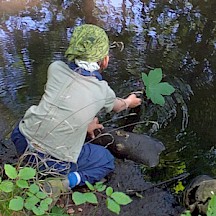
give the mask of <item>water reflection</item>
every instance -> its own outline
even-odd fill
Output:
[[[0,0],[0,92],[1,102],[13,112],[18,112],[19,117],[32,103],[37,103],[43,91],[46,80],[46,70],[51,61],[62,59],[74,27],[83,23],[93,23],[103,27],[107,30],[111,41],[121,41],[125,44],[125,48],[122,52],[118,49],[111,50],[111,61],[108,69],[104,76],[117,91],[119,96],[125,95],[129,92],[142,86],[140,79],[141,72],[148,72],[150,68],[162,67],[165,74],[169,77],[175,76],[182,79],[192,87],[194,94],[187,103],[189,110],[189,123],[187,129],[180,140],[176,142],[176,137],[181,130],[182,116],[181,106],[172,106],[177,113],[177,117],[166,128],[161,130],[156,135],[166,144],[168,151],[161,160],[166,164],[157,170],[161,174],[161,169],[169,176],[176,174],[176,169],[183,166],[190,171],[193,170],[193,166],[199,166],[195,173],[205,172],[215,174],[213,166],[215,158],[215,133],[216,105],[215,101],[216,95],[216,83],[215,76],[216,64],[215,60],[216,50],[216,4],[214,0],[201,1],[189,0],[178,1],[172,0],[159,3],[154,0],[95,0],[72,1],[66,0],[49,0],[8,1]],[[153,116],[152,121],[157,117]]]

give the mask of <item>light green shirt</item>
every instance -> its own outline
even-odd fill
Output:
[[[21,132],[26,138],[28,142],[34,146],[39,146],[38,150],[41,149],[45,152],[61,160],[76,163],[82,147],[86,138],[87,128],[88,125],[102,108],[106,108],[106,112],[110,112],[113,108],[115,99],[116,97],[114,92],[108,85],[106,81],[99,81],[96,77],[90,76],[83,76],[75,72],[68,67],[68,65],[61,61],[56,61],[51,64],[48,69],[48,79],[46,85],[45,92],[42,97],[41,100],[37,106],[31,106],[26,112],[23,119],[20,123],[19,126]]]

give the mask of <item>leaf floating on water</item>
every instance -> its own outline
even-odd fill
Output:
[[[170,95],[176,90],[167,82],[161,82],[162,78],[162,71],[160,68],[156,68],[156,69],[150,71],[148,75],[147,75],[144,73],[142,73],[142,79],[146,88],[146,94],[147,98],[151,100],[154,104],[158,104],[162,106],[165,104],[165,100],[163,96],[164,95]]]

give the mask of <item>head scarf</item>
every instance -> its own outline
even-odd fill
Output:
[[[69,46],[65,53],[65,55],[68,59],[70,61],[74,61],[75,59],[82,60],[88,62],[97,62],[101,60],[106,56],[108,55],[109,49],[109,40],[107,35],[105,31],[101,28],[97,26],[90,24],[85,24],[78,27],[76,27],[71,38]]]

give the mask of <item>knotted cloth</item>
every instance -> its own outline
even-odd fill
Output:
[[[109,40],[107,35],[105,31],[101,28],[97,26],[90,24],[85,24],[78,27],[76,27],[71,38],[68,49],[66,50],[65,55],[68,59],[69,61],[73,61],[76,59],[85,61],[90,62],[97,62],[101,60],[106,56],[108,55],[109,49]]]

